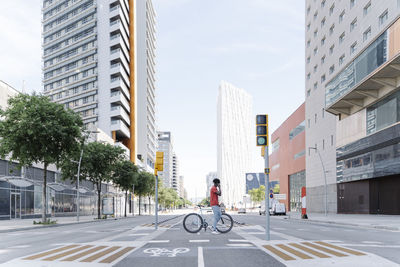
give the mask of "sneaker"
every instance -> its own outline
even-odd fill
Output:
[[[210,233],[215,234],[221,234],[216,230],[214,230]]]

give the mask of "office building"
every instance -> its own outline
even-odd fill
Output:
[[[252,98],[246,91],[223,81],[219,87],[217,114],[217,176],[221,181],[222,199],[225,205],[229,207],[233,205],[236,206],[242,201],[246,190],[245,174],[254,170],[254,166],[255,132]]]
[[[171,134],[171,132],[159,132],[157,133],[158,137],[158,151],[163,152],[164,154],[163,163],[164,161],[163,170],[163,171],[158,172],[159,179],[163,182],[164,187],[169,188],[173,187],[172,186],[173,168],[173,144]]]
[[[218,178],[217,173],[218,172],[211,172],[207,174],[206,179],[206,188],[207,186],[206,193],[206,198],[209,198],[210,196],[210,190],[213,185],[213,180],[217,178]]]
[[[89,129],[97,127],[113,138],[116,143],[130,154],[131,161],[151,172],[154,166],[156,139],[155,124],[154,77],[155,23],[154,19],[155,15],[151,0],[71,0],[65,1],[43,0],[43,78],[44,94],[48,96],[54,101],[62,104],[81,114],[85,125]]]
[[[288,211],[301,211],[301,187],[306,186],[305,165],[305,156],[306,152],[305,147],[305,105],[304,103],[295,110],[271,135],[271,153],[269,158],[269,162],[271,171],[270,176],[270,181],[279,181],[280,194],[286,195],[286,199],[279,200],[286,205]],[[319,165],[319,161],[315,163]]]
[[[172,161],[172,171],[171,188],[173,188],[177,193],[179,197],[180,194],[180,190],[179,173],[179,163],[177,155],[174,153],[173,152]]]
[[[399,123],[400,119],[399,112],[398,78],[400,74],[398,65],[400,48],[399,22],[400,8],[399,1],[380,0],[316,1],[306,0],[306,163],[307,209],[312,212],[325,210],[325,197],[327,197],[327,212],[352,213],[369,213],[400,214],[400,190]],[[325,166],[318,165],[320,156]],[[325,178],[327,185],[325,194]]]

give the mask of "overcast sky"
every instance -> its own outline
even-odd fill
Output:
[[[185,176],[185,185],[190,197],[206,195],[205,177],[208,172],[217,171],[217,146],[216,113],[218,86],[221,80],[225,80],[245,90],[253,96],[255,113],[269,113],[271,133],[294,111],[304,102],[304,1],[291,0],[152,0],[157,14],[156,74],[157,80],[157,124],[159,130],[172,132],[175,150],[180,162],[180,173]],[[41,91],[41,0],[1,1],[0,20],[0,79],[19,90],[32,91]],[[260,163],[260,169],[256,172],[261,172],[263,167]]]

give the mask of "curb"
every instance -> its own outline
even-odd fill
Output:
[[[374,229],[389,230],[396,231],[400,230],[400,228],[396,227],[387,226],[381,225],[383,226],[375,225],[376,226],[370,225],[366,225],[353,223],[349,223],[332,221],[324,221],[312,219],[306,219],[308,220],[297,218],[292,218],[289,216],[286,218],[282,218],[284,219],[301,221],[307,223],[305,222],[316,223],[321,223],[330,224],[341,225],[350,226],[361,227],[365,228]]]

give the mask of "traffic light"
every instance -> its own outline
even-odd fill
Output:
[[[257,115],[256,118],[256,130],[257,146],[268,146],[268,115]]]
[[[162,152],[157,151],[156,154],[156,164],[155,169],[158,171],[163,171],[163,159],[164,153]]]

